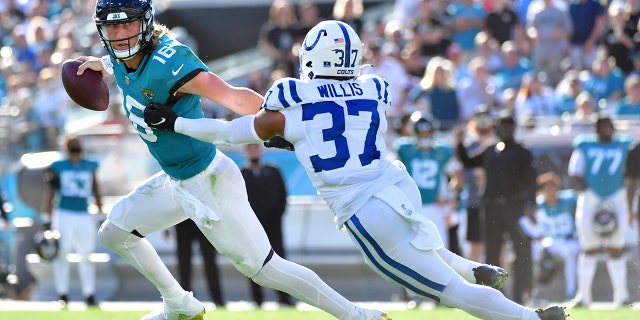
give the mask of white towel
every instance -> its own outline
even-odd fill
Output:
[[[186,189],[180,185],[180,181],[178,180],[170,179],[175,192],[175,196],[186,215],[200,225],[202,225],[209,229],[213,228],[211,222],[220,220],[219,216],[209,207],[204,204]]]
[[[411,241],[411,244],[418,249],[423,250],[435,250],[444,247],[443,241],[434,223],[414,208],[411,202],[405,194],[396,186],[392,185],[385,188],[373,196],[383,201],[393,208],[397,213],[411,224],[413,229],[418,233]]]

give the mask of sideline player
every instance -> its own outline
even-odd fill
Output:
[[[574,141],[574,150],[571,156],[568,169],[574,188],[578,193],[576,208],[576,227],[581,250],[578,263],[578,294],[575,301],[579,304],[588,307],[592,302],[592,282],[597,266],[597,255],[603,247],[609,256],[606,263],[613,290],[613,303],[619,307],[628,300],[626,259],[624,254],[625,240],[629,225],[633,221],[632,216],[628,211],[626,195],[624,184],[623,170],[631,142],[628,137],[614,136],[615,129],[611,118],[601,115],[595,123],[595,135],[578,135]],[[608,213],[613,213],[615,218],[611,221],[616,228],[605,234],[598,233],[595,228],[596,215]]]
[[[575,215],[577,196],[575,190],[569,189],[561,190],[562,184],[560,176],[556,173],[549,171],[538,176],[537,181],[539,188],[538,195],[536,199],[538,209],[535,216],[538,223],[544,226],[544,231],[542,242],[540,246],[536,246],[536,249],[545,250],[553,257],[563,260],[563,271],[565,283],[565,296],[567,301],[575,298],[577,285],[577,263],[580,250],[575,228]],[[541,256],[542,252],[538,255]]]
[[[233,87],[208,70],[207,66],[187,47],[172,38],[165,26],[154,22],[154,10],[150,0],[98,0],[94,17],[100,38],[109,55],[102,58],[78,57],[84,63],[79,67],[78,75],[89,69],[114,74],[118,86],[122,91],[124,108],[135,129],[163,170],[143,182],[114,205],[98,234],[101,241],[133,266],[159,290],[163,299],[163,309],[146,315],[143,319],[203,319],[205,309],[202,303],[181,287],[145,236],[165,229],[189,218],[193,220],[218,251],[228,257],[237,270],[260,285],[286,292],[303,302],[323,310],[340,319],[355,320],[371,320],[388,319],[382,311],[359,308],[328,286],[313,271],[284,259],[275,254],[263,229],[250,206],[242,176],[236,164],[213,145],[180,134],[152,129],[143,120],[144,107],[152,103],[168,104],[182,116],[189,118],[204,118],[200,101],[201,95],[241,115],[256,114],[263,100],[262,96],[249,89]]]
[[[68,302],[70,275],[70,265],[66,258],[67,254],[75,252],[80,255],[78,270],[82,293],[85,299],[86,304],[90,306],[96,305],[95,295],[96,283],[96,273],[94,264],[89,259],[89,255],[95,251],[97,223],[88,211],[89,200],[92,196],[99,212],[102,212],[102,200],[96,175],[98,163],[84,158],[82,154],[83,148],[79,138],[70,134],[64,137],[63,146],[68,158],[53,162],[47,170],[46,178],[48,186],[48,191],[45,201],[45,213],[51,217],[51,229],[60,231],[59,248],[58,256],[53,260],[53,271],[55,287],[60,303],[65,306]]]
[[[286,139],[278,146],[295,151],[298,160],[302,163],[315,187],[334,213],[337,224],[345,230],[364,256],[369,266],[385,279],[401,285],[420,297],[461,309],[479,318],[500,320],[515,319],[566,320],[563,308],[557,307],[535,310],[524,307],[509,300],[498,290],[470,283],[475,282],[473,269],[481,265],[456,255],[446,249],[433,223],[417,212],[421,208],[420,192],[400,161],[392,162],[386,158],[386,147],[383,135],[387,128],[385,111],[390,107],[386,80],[374,75],[360,75],[363,45],[355,31],[342,21],[322,21],[308,32],[300,50],[301,80],[286,78],[276,81],[268,92],[263,107],[257,114],[238,118],[230,122],[213,119],[190,119],[179,117],[170,107],[159,105],[150,106],[145,111],[145,122],[153,127],[181,133],[207,141],[230,144],[253,143],[263,141],[278,135]]]

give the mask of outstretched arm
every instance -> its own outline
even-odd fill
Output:
[[[284,132],[284,124],[285,120],[284,116],[279,112],[262,109],[255,115],[250,115],[237,118],[231,121],[225,121],[207,118],[193,119],[178,117],[174,111],[169,107],[161,104],[153,104],[144,109],[144,120],[151,128],[163,130],[174,131],[204,141],[219,144],[235,145],[239,144],[256,143],[268,140],[277,135],[282,135]]]
[[[217,144],[235,145],[237,144],[258,143],[264,141],[257,135],[254,126],[255,115],[247,115],[249,116],[240,117],[230,121],[224,121],[216,119],[203,118],[197,119],[191,119],[179,117],[175,123],[175,132],[183,134],[204,141],[211,142]]]

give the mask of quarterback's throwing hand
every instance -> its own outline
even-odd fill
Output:
[[[264,146],[268,148],[275,148],[284,149],[290,151],[294,151],[294,147],[292,143],[283,138],[279,136],[274,136],[274,137],[268,140],[263,142]]]
[[[152,103],[143,111],[144,119],[145,123],[150,127],[154,129],[162,130],[167,131],[174,131],[174,126],[177,118],[177,114],[169,107],[165,105],[156,103]]]

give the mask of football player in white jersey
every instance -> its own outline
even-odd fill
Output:
[[[267,93],[261,110],[255,115],[244,116],[229,122],[212,119],[189,119],[178,117],[169,107],[158,105],[146,108],[145,122],[152,127],[184,134],[206,141],[229,144],[253,143],[268,140],[275,136],[283,137],[280,147],[295,150],[296,156],[305,168],[313,184],[335,215],[337,224],[345,230],[366,259],[367,264],[381,276],[406,288],[421,298],[433,300],[447,306],[456,307],[482,319],[541,319],[548,320],[567,319],[563,308],[557,307],[536,310],[527,308],[508,300],[501,292],[487,286],[477,285],[474,270],[491,270],[496,279],[501,278],[496,270],[465,259],[452,253],[445,248],[434,224],[418,212],[421,207],[420,194],[416,184],[400,161],[391,161],[386,158],[387,150],[383,136],[387,128],[385,113],[390,106],[387,81],[375,75],[360,75],[363,45],[355,31],[345,23],[331,20],[321,22],[308,32],[300,50],[301,79],[286,78],[276,81]]]
[[[592,303],[592,282],[597,266],[597,255],[603,247],[608,252],[607,268],[613,287],[613,303],[620,306],[629,298],[627,287],[627,267],[624,252],[626,233],[633,216],[628,211],[624,182],[623,170],[631,142],[630,137],[614,136],[615,130],[612,120],[606,116],[601,116],[597,121],[595,127],[596,134],[585,134],[577,136],[574,141],[574,150],[570,159],[568,171],[578,195],[576,210],[576,227],[581,250],[578,265],[578,295],[575,300],[585,307]]]

